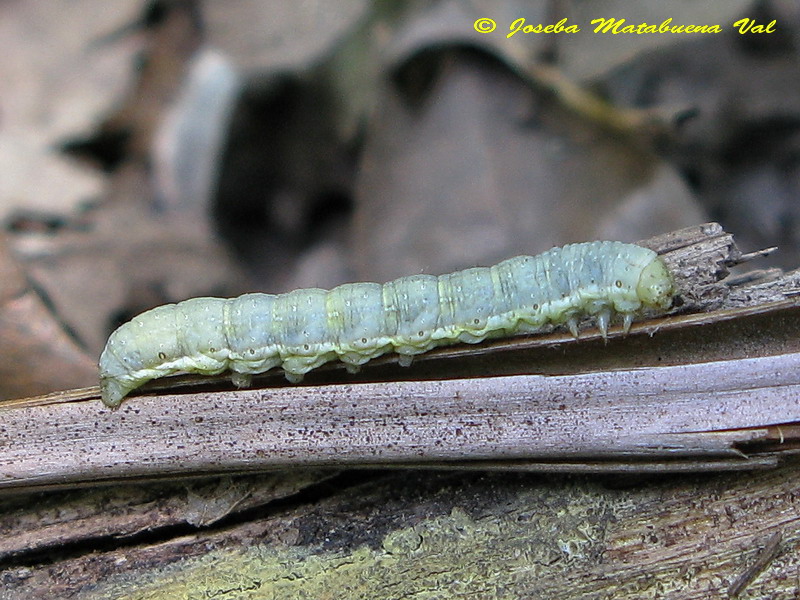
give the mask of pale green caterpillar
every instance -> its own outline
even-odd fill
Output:
[[[459,342],[476,343],[488,338],[539,331],[551,324],[566,324],[576,337],[578,318],[593,315],[604,337],[614,312],[622,315],[626,332],[634,316],[647,309],[666,310],[671,304],[676,287],[664,262],[650,249],[618,242],[590,242],[556,248],[535,257],[521,255],[488,268],[472,268],[441,276],[415,275],[384,283],[349,283],[328,291],[321,289],[303,289],[277,295],[254,293],[231,299],[197,298],[155,308],[138,316],[112,333],[99,360],[102,402],[116,408],[127,394],[149,380],[181,372],[214,375],[230,369],[235,385],[248,386],[251,376],[281,365],[290,382],[299,382],[305,373],[329,361],[339,358],[353,372],[369,360],[391,351],[398,353],[401,366],[411,365],[412,357],[438,346]]]

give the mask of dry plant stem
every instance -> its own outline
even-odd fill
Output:
[[[800,410],[800,348],[797,343],[797,276],[793,275],[732,290],[720,281],[729,266],[743,259],[730,236],[717,225],[708,224],[646,241],[672,267],[682,291],[683,311],[709,305],[722,309],[712,313],[676,315],[638,324],[628,338],[617,337],[604,347],[598,333],[588,333],[575,342],[558,331],[550,336],[504,341],[468,351],[444,349],[411,370],[420,381],[396,381],[398,368],[389,360],[359,377],[372,383],[330,383],[337,370],[327,370],[327,384],[171,395],[141,396],[114,412],[97,403],[97,389],[7,403],[0,408],[0,489],[86,485],[101,482],[265,470],[298,466],[397,465],[453,466],[576,471],[634,471],[752,468],[772,465],[797,447]],[[552,352],[554,343],[567,355]]]
[[[754,563],[737,579],[734,582],[730,587],[728,593],[731,598],[737,598],[745,589],[769,564],[776,556],[780,549],[780,544],[783,536],[779,530],[771,536],[764,547],[758,555]]]
[[[627,136],[645,133],[660,133],[668,130],[666,115],[660,115],[652,111],[617,107],[568,78],[557,69],[543,64],[531,65],[521,75],[534,85],[550,91],[562,105],[576,115],[611,132]]]
[[[751,459],[737,447],[765,440],[775,420],[774,406],[782,405],[780,422],[800,421],[800,354],[740,360],[732,370],[727,362],[558,377],[522,376],[460,380],[343,385],[197,394],[188,402],[177,396],[141,398],[115,412],[87,402],[11,409],[3,413],[3,429],[27,434],[5,440],[0,458],[1,487],[29,486],[217,472],[239,472],[299,466],[386,464],[465,460],[536,460],[551,469],[561,461],[581,459],[594,466],[604,461],[635,460],[679,464],[688,459],[700,467],[705,459],[713,466],[749,468],[766,464],[761,455]],[[38,423],[36,431],[24,431],[30,422]],[[36,438],[48,444],[30,444]]]

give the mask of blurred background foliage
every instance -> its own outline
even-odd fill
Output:
[[[441,273],[575,241],[605,239],[630,241],[709,220],[720,220],[745,250],[780,245],[770,263],[794,269],[800,261],[797,190],[800,185],[800,6],[788,0],[675,1],[573,0],[120,0],[8,1],[0,4],[0,29],[6,54],[0,72],[0,217],[11,251],[2,253],[0,264],[19,262],[28,283],[83,356],[94,359],[112,328],[145,308],[198,295],[233,295],[252,290],[272,292],[358,280],[382,281],[417,272]],[[721,34],[595,34],[591,19],[624,17],[629,23],[720,24]],[[579,34],[505,34],[519,16],[531,24],[567,21],[582,28]],[[731,24],[744,16],[764,25],[775,20],[775,33],[740,35]],[[51,382],[23,383],[1,395],[47,392]],[[494,33],[477,33],[472,24],[484,16],[499,23]],[[93,367],[76,370],[90,385]],[[17,342],[0,353],[22,352]],[[28,364],[24,354],[8,364]]]

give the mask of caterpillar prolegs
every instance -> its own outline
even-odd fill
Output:
[[[387,352],[398,352],[400,365],[409,366],[413,356],[437,346],[460,342],[477,343],[487,338],[541,331],[545,326],[566,324],[577,337],[577,319],[592,315],[604,336],[614,313],[622,314],[626,331],[634,317],[647,309],[665,310],[670,306],[676,289],[665,263],[650,249],[618,242],[589,242],[554,248],[537,256],[517,256],[490,267],[471,268],[442,276],[413,275],[385,283],[351,283],[329,290],[303,289],[277,295],[254,293],[230,299],[198,298],[154,308],[125,323],[112,333],[99,360],[102,400],[108,406],[117,407],[128,393],[150,380],[180,372],[214,375],[230,369],[235,385],[248,385],[250,377],[281,365],[288,380],[298,383],[306,372],[337,358],[354,371],[366,362]]]

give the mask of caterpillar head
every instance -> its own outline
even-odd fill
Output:
[[[644,306],[662,310],[666,310],[671,306],[673,297],[676,291],[673,279],[663,260],[659,258],[656,258],[646,266],[642,272],[637,287],[637,296]]]

